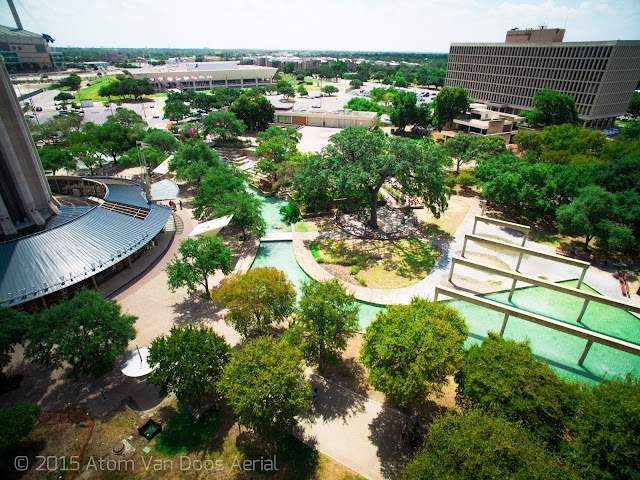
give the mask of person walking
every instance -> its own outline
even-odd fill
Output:
[[[181,211],[183,208],[182,202],[183,201],[179,200],[179,207]]]

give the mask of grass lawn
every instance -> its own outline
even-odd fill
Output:
[[[365,285],[370,288],[391,289],[405,287],[416,283],[426,277],[433,267],[439,254],[433,250],[431,244],[415,239],[404,239],[396,241],[369,240],[350,238],[326,238],[311,242],[310,249],[313,256],[320,263],[327,264],[327,270],[342,279],[351,283]]]
[[[95,420],[92,435],[80,465],[80,471],[92,470],[91,478],[118,479],[141,478],[190,478],[243,479],[253,478],[282,479],[314,478],[320,480],[361,480],[353,472],[292,437],[287,437],[277,444],[275,472],[265,460],[273,460],[273,451],[252,433],[243,428],[240,433],[230,408],[225,408],[207,418],[195,422],[186,411],[171,405],[160,407],[151,417],[162,424],[164,430],[149,442],[138,434],[137,426],[142,423],[138,412],[126,406],[107,417]],[[34,456],[43,455],[69,456],[74,454],[81,428],[73,425],[39,425],[26,440]],[[136,450],[131,453],[116,457],[110,450],[125,438]],[[246,460],[253,460],[256,471],[242,470],[239,466]],[[106,466],[108,459],[112,461],[109,468],[91,468],[91,458],[98,467],[101,459]],[[41,472],[29,471],[24,478],[43,478]],[[52,472],[47,478],[63,478]],[[151,449],[149,453],[142,451],[146,446]]]
[[[312,218],[298,222],[292,225],[294,231],[302,233],[311,232],[318,232],[333,231],[337,230],[334,220],[334,216],[332,215],[327,216]]]
[[[87,82],[91,84],[90,86],[81,88],[79,92],[76,93],[76,100],[85,100],[104,101],[108,98],[99,96],[99,89],[104,86],[111,82],[115,81],[115,76],[104,76]]]

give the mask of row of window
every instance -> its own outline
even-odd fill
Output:
[[[541,69],[510,67],[494,67],[487,65],[463,65],[457,64],[448,69],[447,76],[454,78],[465,78],[466,75],[494,75],[514,77],[519,79],[523,82],[531,81],[533,79],[547,79],[554,80],[588,82],[600,82],[603,77],[604,71],[592,71],[545,69]],[[636,72],[629,72],[632,75]]]
[[[466,46],[451,46],[450,51],[450,56],[455,54],[470,55],[483,55],[515,57],[536,57],[559,58],[608,58],[612,50],[612,46],[568,46],[564,45],[542,46],[530,45],[532,46],[512,46],[508,45],[500,46],[487,46],[470,45]]]
[[[497,66],[524,67],[531,67],[549,69],[586,70],[603,70],[607,67],[608,58],[567,58],[535,57],[529,58],[508,56],[504,55],[495,56],[479,55],[449,55],[448,68],[454,67],[457,65],[473,65],[475,64]]]
[[[472,74],[452,74],[447,76],[447,85],[451,84],[462,85],[466,90],[468,86],[479,84],[484,85],[491,90],[499,89],[506,90],[521,89],[523,88],[535,91],[542,89],[552,89],[573,95],[585,93],[590,94],[595,94],[598,89],[599,82],[580,82],[561,79],[529,78],[523,78],[515,76]]]

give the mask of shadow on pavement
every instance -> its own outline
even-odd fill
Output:
[[[396,479],[400,478],[404,467],[411,458],[415,450],[402,442],[401,435],[403,424],[410,421],[396,411],[385,407],[380,413],[369,425],[370,432],[369,439],[373,445],[377,446],[377,455],[380,461],[381,468],[381,472],[384,478],[391,479]]]
[[[190,323],[200,323],[205,321],[218,319],[218,313],[223,309],[210,299],[201,297],[202,292],[198,291],[193,293],[180,302],[173,304],[173,310],[175,315],[174,320],[175,325],[182,325]]]
[[[327,421],[342,419],[343,423],[347,424],[349,418],[365,411],[365,398],[360,395],[355,393],[348,389],[327,381],[321,377],[314,375],[311,378],[311,390],[318,388],[318,397],[311,399],[311,408],[307,411],[299,415],[299,418],[314,424],[316,420]]]

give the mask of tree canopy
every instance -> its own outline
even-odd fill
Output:
[[[228,141],[236,138],[244,133],[246,129],[245,123],[237,119],[232,112],[226,111],[216,111],[204,116],[202,120],[203,129],[203,133],[205,136],[209,135],[216,139],[223,141]]]
[[[15,346],[24,342],[32,320],[31,316],[25,313],[6,307],[0,307],[0,371],[9,364]]]
[[[188,140],[185,145],[178,149],[169,163],[169,169],[176,172],[176,178],[179,180],[185,180],[198,186],[204,177],[211,168],[219,169],[221,163],[217,152],[209,147],[205,142],[193,140]]]
[[[269,334],[271,327],[277,323],[285,320],[293,311],[296,299],[296,292],[292,283],[283,272],[273,267],[262,267],[253,269],[245,273],[231,275],[222,281],[219,288],[213,292],[212,298],[228,309],[224,320],[245,338],[252,338]]]
[[[348,127],[330,138],[330,142],[321,155],[308,157],[295,179],[300,187],[303,201],[314,197],[313,192],[318,192],[326,188],[330,189],[327,195],[333,198],[346,198],[355,203],[368,203],[370,210],[369,226],[377,229],[377,195],[382,185],[390,178],[395,178],[401,186],[406,195],[419,197],[435,215],[439,215],[446,207],[450,192],[444,182],[443,156],[440,150],[430,147],[423,148],[406,138],[390,138],[380,131],[369,132],[363,127]],[[303,178],[309,172],[313,172],[312,178]]]
[[[71,152],[65,149],[61,149],[54,146],[45,145],[37,149],[42,165],[45,170],[51,170],[54,176],[57,171],[62,169],[69,170],[76,170],[77,166]]]
[[[460,86],[455,87],[443,87],[437,95],[434,101],[434,113],[438,130],[441,130],[445,125],[449,123],[458,115],[466,113],[470,105],[470,101],[465,90]]]
[[[559,462],[553,455],[545,450],[542,444],[533,440],[526,430],[503,419],[493,417],[478,410],[472,410],[461,414],[448,414],[436,420],[430,425],[429,434],[424,445],[403,471],[403,480],[444,479],[474,480],[481,479],[526,479],[551,480],[578,479],[577,475]]]
[[[296,424],[296,417],[309,407],[310,388],[305,380],[302,357],[299,351],[286,342],[269,337],[261,337],[251,341],[241,350],[235,354],[225,372],[221,383],[227,400],[238,418],[239,423],[253,430],[264,439],[270,440],[281,435],[289,433]]]
[[[640,197],[634,192],[624,193],[618,197],[598,185],[590,185],[580,190],[579,194],[570,204],[559,207],[556,213],[560,230],[573,235],[583,235],[585,239],[585,248],[588,248],[590,242],[593,238],[597,238],[599,242],[613,250],[622,251],[629,251],[635,248],[636,242],[634,238],[634,233],[631,226],[619,223],[619,219],[624,218],[630,209],[633,213],[631,220],[640,210]],[[622,209],[618,205],[618,199],[626,201]]]
[[[185,285],[190,293],[195,291],[199,285],[204,286],[206,293],[209,294],[209,276],[213,275],[215,271],[219,270],[226,275],[232,271],[231,262],[232,252],[230,248],[224,245],[221,239],[216,236],[205,236],[194,238],[188,238],[182,241],[178,250],[181,256],[171,261],[166,267],[168,287],[173,291]]]
[[[124,354],[130,340],[135,339],[135,330],[133,326],[137,318],[133,315],[123,314],[120,306],[116,301],[105,298],[100,294],[92,290],[80,290],[73,298],[51,306],[37,315],[37,319],[32,321],[28,334],[29,341],[25,349],[25,357],[53,368],[59,368],[66,363],[71,366],[71,375],[76,376],[83,374],[98,377],[111,370],[117,357]]]
[[[190,107],[183,102],[182,100],[178,99],[167,99],[165,103],[164,110],[164,114],[163,118],[178,122],[190,114]]]
[[[165,153],[175,152],[181,145],[174,135],[165,130],[155,129],[148,129],[143,139],[143,142]]]
[[[269,123],[273,121],[275,109],[271,103],[264,95],[256,93],[249,92],[243,94],[232,103],[230,111],[235,114],[238,119],[243,121],[249,131],[263,131],[267,129]]]
[[[149,349],[148,361],[150,365],[158,365],[148,378],[149,382],[160,386],[160,392],[163,396],[170,392],[174,393],[181,404],[189,404],[195,401],[206,403],[206,400],[220,394],[218,383],[225,368],[231,359],[231,348],[226,342],[224,338],[213,331],[210,327],[190,324],[183,326],[173,326],[168,336],[163,335],[153,340]]]
[[[575,412],[576,396],[571,386],[557,376],[546,363],[535,358],[528,344],[504,339],[491,331],[481,344],[474,345],[468,350],[464,364],[456,376],[458,387],[456,402],[462,406],[478,408],[521,424],[543,442],[557,446],[563,438],[567,421]]]
[[[21,401],[10,407],[0,408],[0,455],[8,451],[33,430],[40,414],[40,408],[38,404],[26,401]]]
[[[370,372],[370,382],[378,390],[384,393],[389,400],[401,406],[407,406],[423,403],[430,394],[439,394],[448,381],[448,376],[452,375],[463,365],[464,357],[463,343],[468,335],[468,329],[464,320],[455,309],[445,304],[417,298],[412,298],[410,305],[393,305],[378,313],[377,317],[367,328],[363,338],[364,343],[361,352],[361,359]]]
[[[346,348],[348,340],[358,332],[359,328],[358,318],[359,306],[354,296],[346,293],[346,289],[336,278],[321,282],[312,281],[302,284],[302,295],[299,302],[295,327],[300,330],[302,337],[302,350],[306,357],[318,364],[320,371],[325,363],[335,361]]]
[[[552,89],[541,89],[534,94],[534,108],[527,116],[527,121],[535,125],[558,125],[568,123],[575,123],[578,119],[578,114],[574,99],[569,95],[564,94]]]

